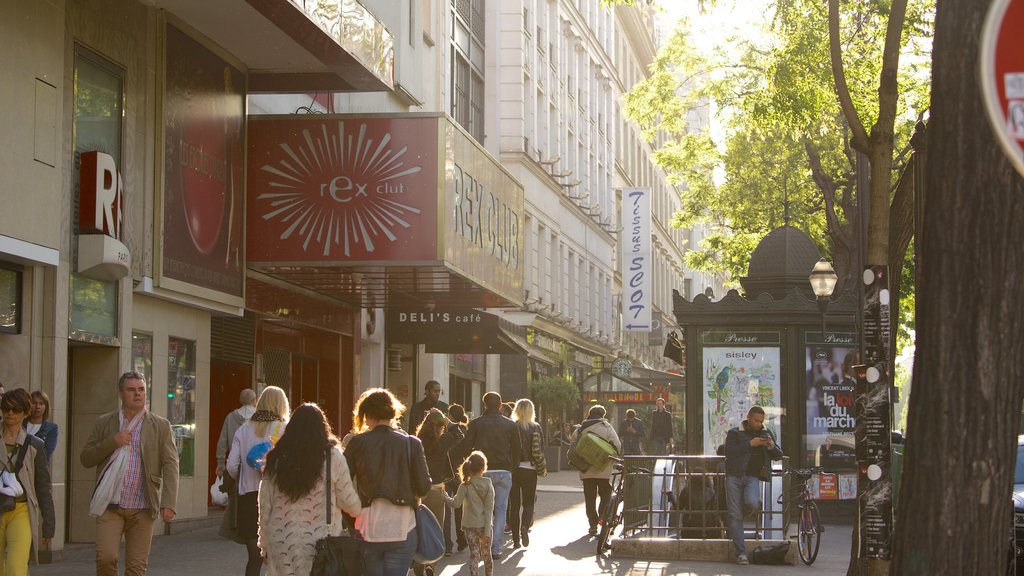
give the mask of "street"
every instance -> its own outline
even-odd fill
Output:
[[[651,561],[640,559],[595,558],[595,541],[587,535],[582,491],[576,472],[563,471],[547,475],[539,484],[535,526],[531,533],[531,546],[510,552],[507,548],[503,558],[495,563],[494,576],[530,575],[553,576],[608,574],[619,576],[664,576],[671,575],[708,576],[776,574],[813,574],[817,576],[839,576],[845,574],[848,562],[852,527],[848,525],[827,525],[817,562],[812,566],[763,566],[691,561]],[[185,574],[200,576],[243,573],[245,558],[244,547],[220,538],[215,528],[206,528],[195,532],[155,537],[148,573],[153,576],[178,576]],[[95,574],[92,545],[71,544],[64,553],[64,560],[54,564],[30,567],[32,576],[82,576]],[[436,565],[438,576],[468,576],[468,549],[443,559]]]

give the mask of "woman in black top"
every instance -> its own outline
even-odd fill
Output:
[[[367,430],[351,438],[345,450],[345,456],[355,478],[357,488],[364,510],[356,522],[357,536],[360,540],[365,567],[365,576],[405,576],[411,565],[416,546],[415,511],[418,501],[430,492],[431,482],[421,439],[406,434],[396,425],[405,408],[387,389],[375,388],[363,393],[355,406],[354,430]]]

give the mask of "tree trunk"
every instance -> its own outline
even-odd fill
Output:
[[[996,142],[984,112],[978,83],[979,37],[990,0],[938,0],[933,52],[932,105],[927,137],[929,159],[926,169],[927,208],[919,241],[921,264],[917,295],[917,348],[909,413],[907,445],[894,544],[893,572],[900,575],[977,574],[1005,574],[1012,524],[1011,490],[1024,378],[1024,309],[1016,291],[1024,282],[1024,230],[1020,221],[1024,211],[1024,181],[1013,169]]]

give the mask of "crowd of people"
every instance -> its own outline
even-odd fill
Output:
[[[421,501],[444,528],[446,556],[470,548],[470,573],[492,575],[493,563],[504,555],[507,531],[514,549],[530,545],[539,477],[547,475],[546,439],[530,399],[504,403],[496,391],[482,395],[483,413],[470,421],[463,406],[440,402],[440,384],[431,380],[401,428],[406,407],[387,389],[373,388],[363,393],[356,403],[351,431],[339,440],[321,408],[309,402],[292,410],[284,389],[269,385],[257,396],[250,390],[242,391],[239,408],[226,417],[217,446],[217,473],[230,497],[220,533],[247,547],[246,575],[309,575],[318,539],[346,531],[356,542],[368,576],[404,576],[411,567],[418,576],[434,576],[432,564],[415,562],[417,509]],[[145,574],[156,518],[169,522],[175,517],[179,458],[168,421],[147,410],[147,383],[142,373],[130,371],[118,378],[119,409],[99,417],[79,456],[82,464],[99,471],[89,513],[96,518],[96,574],[117,575],[122,538],[126,576]],[[28,562],[51,544],[55,525],[49,462],[57,441],[58,427],[50,421],[47,394],[17,389],[4,392],[0,384],[0,406],[6,457],[0,467],[0,557],[5,575],[27,574]],[[764,426],[765,410],[755,406],[722,445],[729,530],[739,563],[748,562],[743,540],[743,514],[758,503],[757,487],[771,461],[783,456],[773,436]],[[572,446],[583,434],[594,433],[621,454],[642,453],[647,429],[631,409],[617,431],[601,405],[591,405],[585,420],[575,427],[567,423],[552,435],[555,445]],[[590,535],[597,532],[600,513],[611,493],[612,465],[580,470]],[[652,453],[672,450],[671,421],[660,398],[650,426]],[[676,506],[699,500],[703,509],[717,505],[714,485],[698,483],[671,497]]]

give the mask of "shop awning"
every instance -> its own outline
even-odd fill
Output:
[[[385,317],[387,338],[389,342],[405,344],[424,344],[427,353],[459,353],[527,355],[527,350],[518,344],[512,334],[502,329],[496,316],[473,309],[387,309]]]

